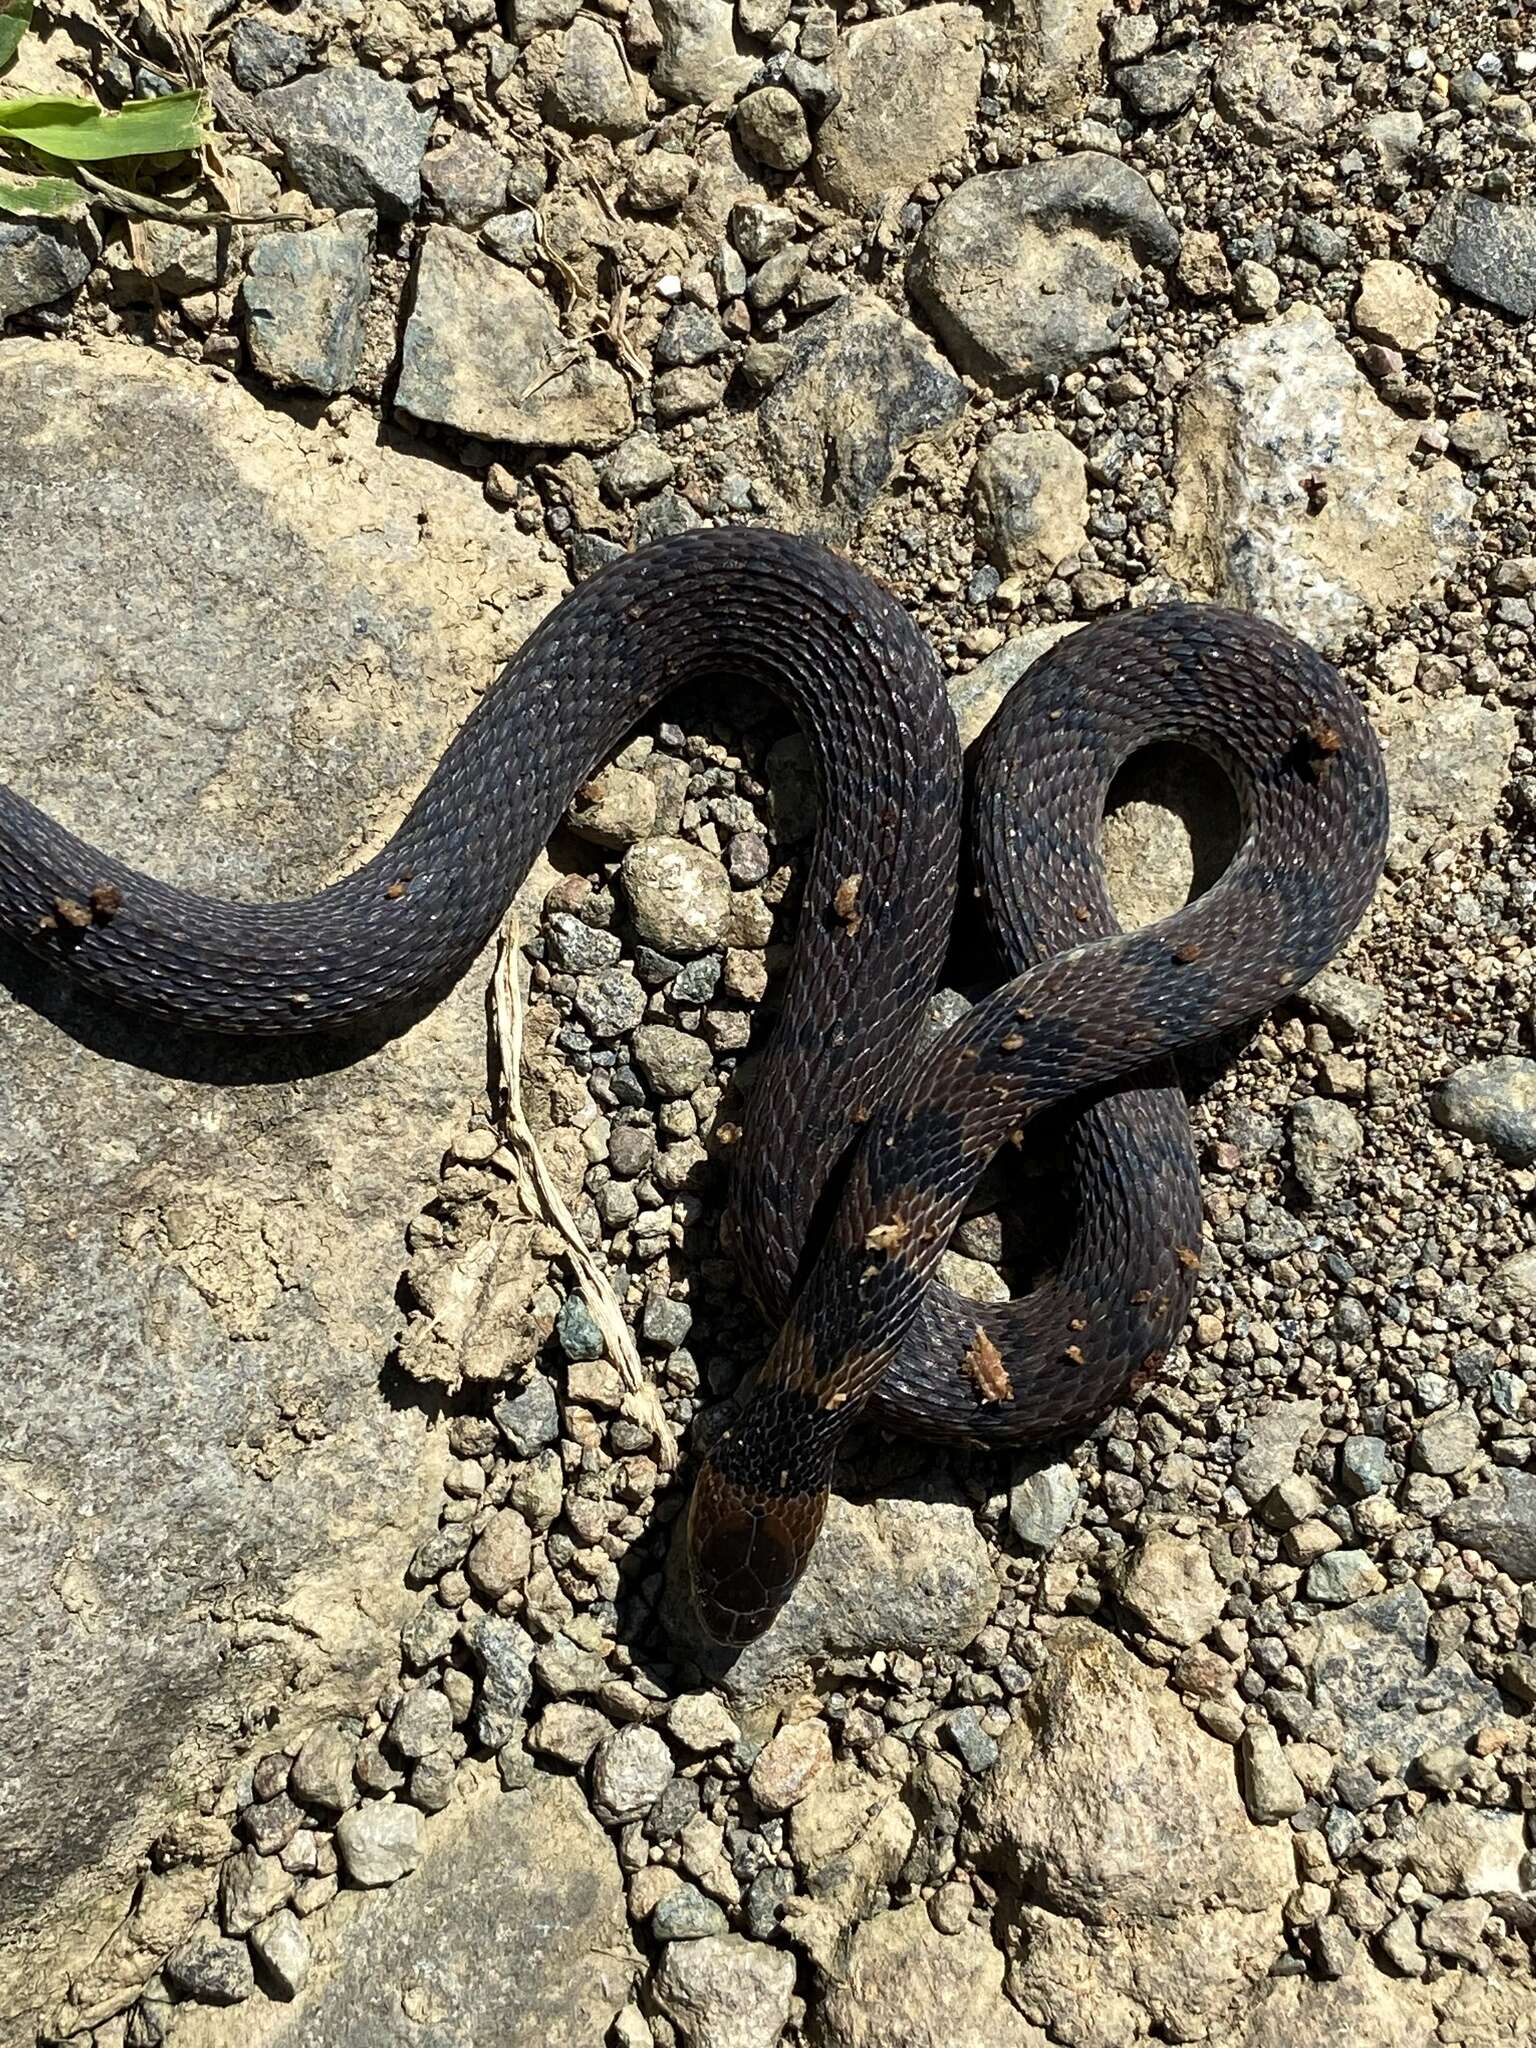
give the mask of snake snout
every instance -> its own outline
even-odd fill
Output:
[[[709,1638],[725,1647],[743,1647],[763,1634],[787,1599],[801,1574],[821,1520],[821,1502],[811,1503],[807,1513],[786,1513],[789,1503],[769,1504],[742,1496],[716,1471],[706,1469],[690,1502],[688,1538],[689,1567],[696,1613]]]

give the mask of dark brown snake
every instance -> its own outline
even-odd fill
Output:
[[[229,904],[165,886],[85,844],[0,785],[0,932],[109,997],[178,1024],[234,1035],[340,1031],[440,995],[472,962],[579,788],[650,708],[675,687],[728,674],[760,685],[789,703],[812,749],[821,813],[784,1009],[748,1104],[733,1193],[734,1239],[750,1285],[780,1335],[744,1411],[705,1455],[690,1505],[689,1552],[696,1605],[712,1637],[743,1644],[765,1628],[800,1577],[819,1529],[840,1442],[861,1414],[916,1435],[993,1444],[1053,1436],[1091,1422],[1159,1363],[1182,1329],[1198,1260],[1201,1198],[1182,1097],[1156,1062],[1256,1017],[1301,987],[1338,951],[1371,900],[1383,859],[1388,808],[1380,753],[1359,705],[1324,660],[1261,620],[1183,603],[1116,616],[1082,629],[1035,663],[991,725],[980,748],[972,838],[980,888],[1010,979],[917,1058],[912,1035],[934,988],[952,918],[960,843],[961,763],[954,722],[932,653],[895,601],[873,582],[811,543],[763,530],[719,529],[662,542],[602,570],[545,619],[471,714],[397,832],[368,864],[304,902]],[[1112,915],[1097,848],[1106,794],[1128,758],[1165,739],[1201,748],[1230,776],[1242,820],[1236,857],[1209,892],[1169,919],[1123,934]],[[1082,1100],[1071,1143],[1077,1219],[1058,1272],[1022,1300],[985,1308],[941,1288],[932,1276],[969,1193],[995,1150],[1049,1105]],[[835,1172],[843,1187],[820,1245],[808,1244],[814,1209]]]

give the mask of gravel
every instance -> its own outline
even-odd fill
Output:
[[[181,2001],[323,1997],[371,1923],[327,1914],[340,1885],[369,1887],[402,1955],[431,1946],[411,1903],[474,1817],[568,1793],[581,1838],[539,1828],[540,1875],[603,1894],[619,1930],[580,1965],[587,2039],[737,2042],[1077,2038],[1087,2010],[1148,2038],[1515,2038],[1499,2000],[1529,1998],[1529,1735],[1536,1568],[1532,1411],[1536,555],[1529,471],[1535,50],[1518,14],[1388,11],[1025,8],[1002,34],[977,9],[664,0],[584,13],[569,0],[447,0],[428,25],[395,8],[267,22],[239,15],[206,56],[250,101],[254,152],[223,136],[231,210],[294,213],[293,230],[59,219],[0,221],[0,375],[37,347],[146,353],[282,400],[338,473],[389,436],[474,501],[458,585],[424,556],[438,500],[363,483],[312,546],[350,578],[378,557],[434,620],[467,611],[515,646],[510,584],[546,563],[539,602],[631,546],[702,523],[760,520],[822,535],[881,576],[929,637],[970,740],[1039,647],[1096,613],[1188,592],[1269,612],[1334,654],[1383,731],[1394,800],[1390,882],[1350,953],[1245,1039],[1187,1061],[1206,1218],[1189,1332],[1144,1392],[1081,1438],[1011,1460],[865,1438],[798,1600],[770,1638],[725,1670],[691,1636],[676,1562],[688,1481],[659,1454],[656,1414],[695,1448],[766,1341],[720,1223],[755,1056],[774,1026],[810,855],[816,776],[775,706],[718,679],[658,706],[581,790],[521,915],[530,964],[523,1098],[580,1236],[610,1272],[650,1387],[630,1389],[463,1069],[436,1055],[445,1159],[403,1212],[392,1162],[324,1150],[334,1201],[405,1237],[397,1384],[419,1396],[430,1513],[370,1538],[334,1612],[257,1530],[208,1605],[247,1663],[212,1747],[182,1718],[194,1803],[125,1782],[127,1808],[171,1815],[104,1887],[134,1901],[118,1945],[62,1985],[60,2037],[159,2042]],[[173,1253],[224,1348],[284,1350],[231,1279],[245,1211],[110,1219],[156,1288],[137,1320],[158,1330]],[[367,819],[424,767],[492,666],[456,667],[440,706],[376,622],[356,629],[369,666]],[[961,1225],[962,1271],[986,1294],[1026,1293],[1063,1191],[1049,1148],[1027,1143]],[[1127,793],[1105,831],[1115,902],[1176,903],[1224,860],[1162,805]],[[243,1425],[177,1452],[284,1472],[347,1423],[272,1386]],[[357,735],[331,686],[292,713],[305,775],[352,779]],[[286,1241],[280,1208],[254,1237],[274,1293],[363,1327]],[[81,69],[115,105],[175,53],[147,48],[142,69],[92,43]],[[467,2030],[494,1967],[465,1934],[453,2000]],[[506,1912],[529,2010],[556,1965],[516,1942],[535,1906]],[[197,787],[234,790],[214,694],[187,716],[222,748]],[[991,969],[965,926],[950,965],[961,1009]],[[93,502],[126,454],[73,454]],[[186,1197],[226,1170],[218,1149],[173,1171]],[[275,1731],[232,1763],[247,1707]],[[62,1833],[56,1801],[30,1793],[27,1824]],[[91,644],[125,702],[148,687]],[[87,1617],[92,1586],[70,1568],[58,1590]],[[73,1863],[36,1894],[75,1897]]]

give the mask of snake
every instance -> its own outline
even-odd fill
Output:
[[[0,935],[101,996],[178,1026],[240,1038],[373,1029],[437,1001],[474,961],[573,800],[657,703],[677,689],[730,676],[783,701],[806,737],[818,814],[782,1003],[740,1116],[726,1233],[774,1341],[747,1394],[700,1456],[684,1524],[688,1581],[704,1634],[737,1650],[767,1630],[806,1572],[848,1432],[859,1419],[922,1438],[987,1447],[1054,1440],[1087,1428],[1158,1372],[1183,1331],[1201,1258],[1200,1172],[1171,1057],[1254,1021],[1299,991],[1337,954],[1369,906],[1382,870],[1389,811],[1382,757],[1362,705],[1325,659],[1274,623],[1217,605],[1171,601],[1099,616],[1061,639],[1024,672],[972,751],[968,868],[1006,978],[932,1041],[922,1030],[945,962],[960,884],[967,776],[948,694],[931,645],[884,585],[813,540],[734,525],[669,536],[605,565],[555,606],[478,700],[388,842],[361,865],[302,901],[233,903],[165,884],[79,839],[12,789],[0,784]],[[1134,755],[1167,740],[1198,749],[1231,781],[1239,816],[1235,853],[1211,888],[1167,917],[1123,931],[1111,905],[1100,840],[1110,786]],[[1057,1265],[1020,1299],[984,1305],[944,1286],[937,1269],[991,1158],[1056,1109],[1067,1113],[1071,1219]]]

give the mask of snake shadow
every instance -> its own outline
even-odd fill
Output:
[[[130,1010],[93,993],[54,966],[37,960],[12,940],[0,938],[0,991],[92,1053],[168,1079],[236,1088],[270,1086],[338,1072],[384,1048],[429,1014],[441,1002],[451,984],[377,1014],[364,1026],[342,1031],[260,1039],[190,1029]]]

